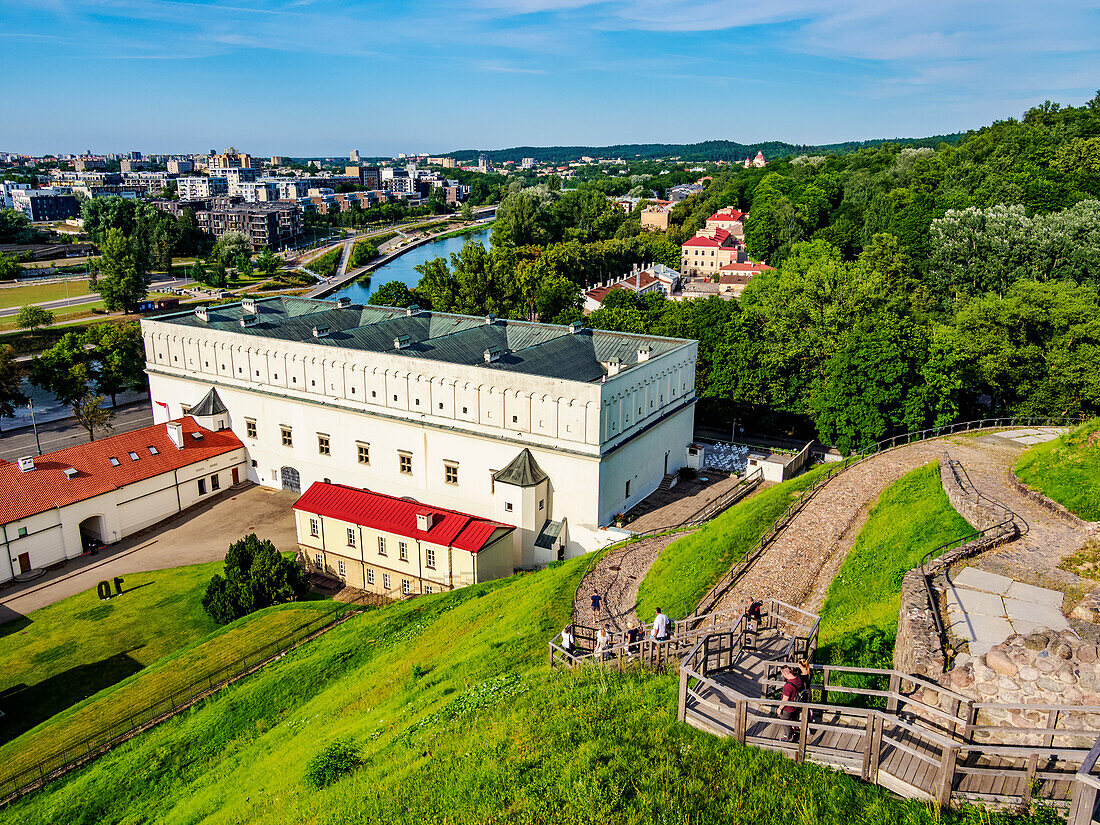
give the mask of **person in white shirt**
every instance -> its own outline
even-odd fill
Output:
[[[611,645],[611,640],[608,631],[604,628],[600,628],[596,639],[595,652],[599,657],[602,662],[609,658]]]
[[[662,642],[667,640],[669,636],[670,619],[662,612],[659,606],[652,626],[652,637],[655,641]]]
[[[561,646],[563,650],[571,655],[575,652],[575,639],[571,631],[572,627],[571,625],[564,628],[561,634]]]

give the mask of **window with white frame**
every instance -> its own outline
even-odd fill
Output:
[[[355,529],[348,527],[347,530],[347,546],[353,548],[356,546],[355,533]]]
[[[412,455],[409,453],[399,453],[399,472],[402,474],[412,474]]]
[[[369,567],[367,570],[367,583],[371,585],[375,584],[375,571]]]
[[[445,468],[445,483],[453,485],[458,485],[458,464],[453,462],[446,462],[444,466]]]
[[[317,554],[315,557],[315,566],[318,570],[323,569],[323,558],[321,554]]]
[[[309,518],[310,532],[311,537],[319,537],[319,519],[315,518]]]
[[[378,553],[381,555],[386,555],[386,542],[385,537],[379,535],[378,540]]]
[[[329,456],[331,454],[330,447],[330,439],[328,435],[318,434],[318,451],[319,455]]]
[[[345,562],[342,560],[338,560],[338,570],[341,577],[345,576]]]
[[[370,465],[370,459],[369,444],[361,442],[357,442],[357,455],[358,463]]]
[[[390,574],[384,572],[383,577],[383,587],[387,590],[391,589],[391,579]]]
[[[411,591],[411,585],[410,581],[406,579],[402,579],[402,593],[407,596]]]
[[[425,549],[425,565],[430,568],[434,569],[436,560],[435,548],[429,547]]]
[[[403,541],[399,541],[399,559],[406,561],[408,560],[408,547],[407,543]]]

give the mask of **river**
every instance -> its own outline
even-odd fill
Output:
[[[420,264],[438,257],[444,257],[448,259],[451,253],[458,253],[467,241],[479,241],[487,246],[492,226],[467,235],[437,240],[422,245],[405,253],[371,273],[371,279],[368,285],[354,283],[326,297],[333,300],[338,297],[349,297],[353,303],[365,304],[370,294],[381,285],[394,280],[402,282],[411,289],[417,285],[421,276],[415,267]]]

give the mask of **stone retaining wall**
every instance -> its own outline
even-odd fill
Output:
[[[1005,508],[980,495],[972,485],[966,483],[965,477],[961,479],[957,478],[951,467],[949,454],[945,452],[940,462],[941,484],[953,508],[972,526],[977,530],[984,530],[996,525],[1011,517],[1011,513]]]
[[[1077,527],[1086,523],[1061,505],[1023,483],[1015,474],[1010,472],[1009,480],[1012,485],[1019,493],[1060,518]]]

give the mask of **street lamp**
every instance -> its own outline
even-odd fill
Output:
[[[34,434],[38,455],[42,454],[34,413],[33,400],[29,400],[27,405],[31,415],[32,421],[32,427]]]

